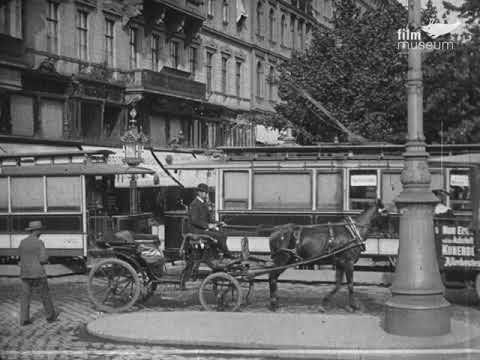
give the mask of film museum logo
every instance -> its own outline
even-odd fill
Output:
[[[432,23],[423,27],[417,31],[411,31],[408,27],[397,30],[397,49],[400,50],[416,49],[433,50],[453,50],[456,42],[447,40],[449,34],[450,34],[462,25],[458,22],[453,24],[438,24]],[[445,40],[438,40],[443,39]]]

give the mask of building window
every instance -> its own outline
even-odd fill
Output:
[[[262,62],[261,64],[260,60],[257,64],[256,73],[256,93],[257,97],[262,98],[263,96],[263,81],[264,75]]]
[[[268,78],[269,88],[269,92],[268,94],[269,100],[273,101],[274,99],[274,82],[275,84],[274,77],[275,79],[274,69],[272,65],[269,70]]]
[[[1,6],[0,4],[0,32],[13,37],[22,38],[22,0],[0,1]]]
[[[221,89],[222,93],[226,94],[227,92],[227,68],[228,58],[226,57],[222,57],[221,70]]]
[[[160,38],[158,34],[152,34],[151,41],[151,56],[152,70],[155,71],[159,71],[159,63],[160,55],[159,57],[160,45]]]
[[[286,18],[284,14],[283,14],[281,18],[281,45],[285,45],[286,27],[287,27]]]
[[[275,31],[275,19],[274,10],[273,7],[270,11],[269,16],[269,39],[272,41],[274,41]]]
[[[214,15],[214,0],[207,0],[207,15],[211,17],[215,16]]]
[[[114,67],[114,21],[107,19],[106,18],[105,25],[105,60],[108,66]]]
[[[298,45],[299,49],[303,50],[304,45],[303,30],[303,23],[304,22],[300,21],[298,23],[298,35],[299,43]]]
[[[242,62],[238,61],[236,63],[235,86],[235,93],[237,97],[240,97],[241,95],[241,72]]]
[[[222,11],[222,15],[223,23],[226,24],[228,23],[229,17],[229,11],[228,6],[229,8],[228,0],[224,0],[223,2]]]
[[[262,33],[262,24],[263,10],[261,2],[260,1],[257,3],[256,16],[257,20],[256,27],[256,31],[257,35],[261,35]]]
[[[189,62],[190,72],[193,78],[194,77],[195,77],[197,70],[198,65],[197,64],[198,59],[197,52],[197,48],[193,47],[190,47],[189,56]]]
[[[206,71],[206,84],[207,90],[208,92],[212,92],[212,77],[213,73],[212,69],[213,65],[213,53],[209,52],[207,52]]]
[[[47,51],[51,53],[58,54],[58,20],[59,22],[58,10],[59,4],[55,2],[49,1],[48,3],[47,26]]]
[[[170,47],[170,56],[171,66],[174,68],[178,68],[179,64],[179,43],[174,41],[171,41],[170,44],[169,49]]]
[[[88,17],[88,12],[81,10],[77,10],[77,23],[78,45],[78,55],[81,60],[88,61],[88,27],[87,23]]]
[[[130,57],[130,69],[134,69],[138,67],[138,42],[137,29],[133,28],[129,28],[129,37]]]
[[[295,36],[295,18],[293,15],[290,20],[290,24],[291,40],[291,45],[292,49],[295,49],[296,45]]]

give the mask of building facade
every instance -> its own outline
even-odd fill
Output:
[[[118,146],[127,125],[129,109],[135,107],[139,124],[150,139],[150,145],[156,149],[173,145],[191,148],[211,148],[224,145],[255,145],[255,124],[259,114],[272,111],[279,100],[277,92],[276,67],[294,52],[307,50],[314,27],[329,26],[329,20],[333,15],[333,0],[145,0],[140,6],[138,1],[96,0],[9,0],[0,4],[0,131],[2,136],[21,139],[66,141],[99,146]],[[363,6],[371,6],[371,1],[361,0]]]

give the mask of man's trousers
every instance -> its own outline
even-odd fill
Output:
[[[42,300],[47,319],[53,319],[55,316],[55,311],[52,300],[50,296],[48,285],[46,276],[42,278],[29,279],[25,278],[21,279],[22,281],[21,307],[20,316],[20,323],[22,324],[25,322],[30,321],[30,305],[32,293],[32,289],[37,289],[40,293],[41,300]]]

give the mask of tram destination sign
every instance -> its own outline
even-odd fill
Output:
[[[444,267],[480,267],[480,260],[476,259],[475,242],[472,231],[466,226],[461,225],[457,222],[448,221],[444,222],[440,220],[435,227],[435,234],[440,246],[440,254]]]

